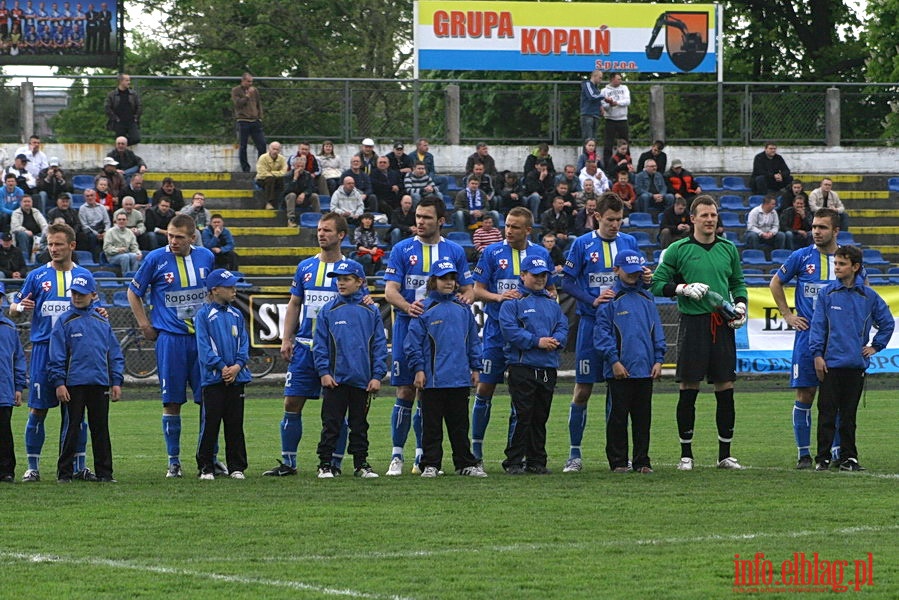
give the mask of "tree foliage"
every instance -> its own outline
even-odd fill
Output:
[[[866,37],[869,55],[866,75],[867,81],[874,83],[890,83],[895,84],[890,88],[872,88],[868,90],[872,95],[880,96],[879,106],[885,104],[890,108],[883,117],[884,137],[894,141],[899,139],[899,85],[895,85],[899,80],[899,40],[896,33],[899,29],[899,0],[869,0],[868,5],[868,29]]]

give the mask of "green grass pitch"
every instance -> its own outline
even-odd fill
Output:
[[[1,597],[12,598],[335,598],[723,598],[734,594],[735,555],[748,560],[762,552],[779,576],[781,563],[799,552],[825,560],[849,560],[844,580],[851,581],[854,561],[873,555],[873,584],[862,587],[865,598],[899,597],[899,518],[896,428],[899,406],[890,391],[869,391],[859,414],[860,460],[869,470],[859,474],[797,472],[790,413],[793,400],[788,389],[751,393],[756,384],[740,381],[737,388],[737,424],[733,452],[748,470],[733,473],[712,468],[717,454],[713,395],[705,388],[697,401],[696,471],[684,474],[673,469],[679,456],[674,419],[675,394],[660,393],[655,396],[651,453],[655,474],[610,474],[605,458],[602,405],[593,397],[584,445],[585,471],[577,475],[560,473],[567,451],[568,389],[557,393],[549,430],[550,476],[507,477],[500,468],[509,399],[497,397],[486,443],[488,479],[478,480],[449,475],[433,480],[383,477],[390,455],[389,419],[393,402],[387,391],[373,406],[370,416],[371,461],[382,478],[318,480],[313,475],[320,422],[316,400],[306,405],[299,476],[278,479],[259,476],[279,458],[280,389],[249,386],[246,425],[250,466],[247,480],[197,481],[194,468],[197,407],[186,406],[182,439],[185,479],[167,481],[158,401],[126,401],[113,406],[111,421],[117,484],[55,484],[54,475],[58,411],[49,414],[42,483],[0,487],[4,504],[0,559],[4,564]],[[22,435],[27,409],[19,408],[13,417],[20,478],[25,465]],[[153,391],[126,389],[126,395],[150,398]]]

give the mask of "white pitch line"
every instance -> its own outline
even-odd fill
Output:
[[[475,547],[446,548],[431,550],[417,550],[390,552],[373,552],[327,555],[305,555],[266,557],[254,557],[253,561],[266,562],[294,561],[299,562],[336,561],[371,559],[379,560],[408,559],[456,554],[501,553],[528,552],[561,549],[575,550],[602,547],[633,546],[688,545],[709,542],[734,542],[758,539],[781,538],[789,539],[816,536],[846,535],[858,533],[875,533],[899,530],[899,525],[892,526],[858,526],[829,530],[810,530],[791,532],[762,532],[739,534],[698,536],[694,537],[611,540],[595,542],[543,543],[529,543]],[[228,562],[247,560],[231,557],[205,557],[195,562]]]
[[[348,589],[339,589],[300,582],[231,575],[141,564],[126,561],[98,558],[73,558],[56,555],[0,551],[0,558],[36,563],[55,563],[99,566],[171,575],[178,575],[231,583],[277,587],[313,592],[328,595],[355,598],[395,600],[412,600],[407,597],[369,593]]]

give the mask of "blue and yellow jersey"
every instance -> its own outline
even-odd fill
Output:
[[[415,236],[401,241],[392,249],[385,273],[385,281],[393,281],[399,283],[403,297],[407,302],[412,303],[427,296],[426,286],[433,264],[443,259],[453,262],[458,272],[457,279],[460,286],[472,285],[473,281],[464,249],[454,242],[441,238],[437,244],[424,244],[419,237]],[[399,313],[400,317],[409,317],[404,313]]]
[[[520,284],[520,263],[530,254],[536,254],[544,257],[548,263],[552,262],[546,249],[541,245],[529,242],[524,250],[516,250],[504,240],[490,245],[484,249],[473,273],[474,281],[485,285],[488,291],[492,293],[501,294],[509,290],[517,290]],[[485,312],[492,318],[498,318],[500,306],[499,302],[487,302],[485,306]]]
[[[88,270],[77,265],[68,271],[57,271],[49,261],[48,263],[31,271],[27,276],[22,287],[17,293],[14,302],[19,303],[28,296],[35,302],[30,338],[33,343],[49,341],[52,328],[59,316],[71,309],[70,295],[67,291],[74,276],[89,274]]]
[[[572,243],[563,268],[563,273],[574,280],[579,287],[594,298],[598,297],[603,291],[612,287],[617,279],[613,271],[613,262],[618,252],[629,249],[639,251],[636,239],[629,234],[619,233],[614,239],[608,240],[601,238],[598,230],[580,236]],[[578,314],[591,316],[595,314],[595,308],[578,301]]]

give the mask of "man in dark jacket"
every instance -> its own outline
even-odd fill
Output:
[[[758,153],[754,158],[751,179],[751,187],[754,193],[765,195],[769,192],[776,192],[791,185],[792,179],[789,168],[781,155],[777,154],[777,145],[773,142],[767,142],[763,152]]]
[[[105,111],[107,118],[107,129],[114,132],[116,137],[125,136],[128,141],[128,145],[132,146],[140,142],[139,122],[142,110],[141,102],[137,93],[130,88],[131,80],[128,74],[123,73],[118,76],[118,86],[107,95],[105,103]]]
[[[806,200],[804,196],[800,194],[794,198],[791,206],[783,210],[780,217],[780,231],[784,232],[786,237],[786,248],[793,250],[797,250],[808,245],[812,238],[811,233],[813,216],[806,205]]]
[[[20,249],[13,245],[13,238],[10,233],[6,232],[0,234],[0,278],[23,279],[26,274],[26,264],[22,253]]]

